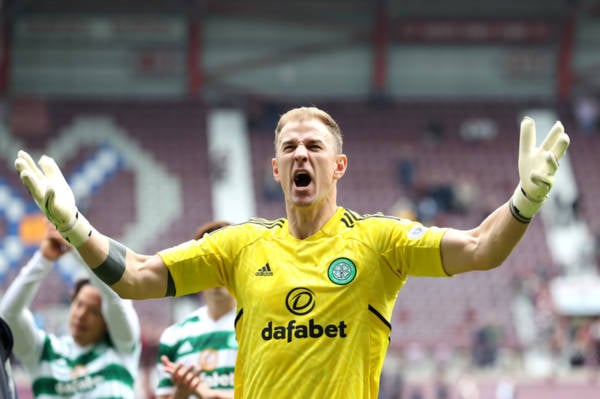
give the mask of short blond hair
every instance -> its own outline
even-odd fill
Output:
[[[301,122],[316,119],[325,125],[333,136],[335,140],[337,153],[341,154],[343,146],[343,139],[340,127],[336,121],[326,112],[314,106],[312,107],[299,107],[289,110],[281,116],[276,127],[274,141],[275,149],[277,149],[277,141],[282,130],[287,123],[292,122]]]

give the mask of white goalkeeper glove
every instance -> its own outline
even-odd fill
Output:
[[[93,229],[89,222],[78,211],[73,193],[54,159],[45,155],[40,158],[37,165],[28,153],[20,150],[15,161],[15,166],[22,181],[38,206],[46,216],[56,227],[63,237],[74,247],[78,247],[87,241]]]
[[[518,220],[524,223],[529,223],[533,217],[539,210],[547,197],[552,187],[555,174],[558,168],[560,159],[564,156],[570,142],[569,136],[564,132],[564,128],[559,120],[555,123],[546,137],[540,147],[536,147],[536,138],[535,123],[532,118],[525,117],[521,123],[519,154],[518,165],[520,182],[515,191],[510,202],[510,209],[513,216]]]

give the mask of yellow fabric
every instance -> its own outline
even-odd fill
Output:
[[[389,342],[391,316],[398,292],[409,276],[447,276],[442,268],[439,245],[445,230],[437,228],[426,228],[416,222],[377,215],[360,215],[339,207],[336,213],[319,232],[302,241],[289,235],[286,218],[270,221],[259,219],[222,229],[198,241],[191,241],[161,252],[161,256],[173,276],[177,295],[184,295],[217,285],[226,286],[237,299],[238,313],[236,328],[239,349],[235,373],[235,398],[377,398],[381,368]]]

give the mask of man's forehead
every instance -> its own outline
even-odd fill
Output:
[[[290,139],[294,136],[305,135],[313,135],[316,137],[320,137],[333,136],[327,127],[327,126],[317,119],[311,119],[309,120],[295,121],[291,121],[285,124],[281,131],[279,135],[280,141],[282,141],[287,138]]]
[[[102,297],[98,289],[89,284],[87,284],[81,288],[77,296],[77,297],[81,302],[85,302],[89,304],[101,304]]]

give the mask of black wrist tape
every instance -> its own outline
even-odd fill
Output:
[[[524,216],[520,213],[519,209],[514,206],[512,199],[509,202],[509,208],[512,215],[516,220],[522,223],[527,224],[531,222],[532,218],[528,218]]]

